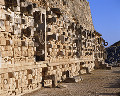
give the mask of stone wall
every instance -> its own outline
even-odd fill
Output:
[[[104,59],[102,55],[99,59],[98,56],[94,56],[98,53],[102,53],[103,55],[104,47],[102,43],[106,42],[102,38],[99,43],[98,38],[101,38],[101,36],[96,35],[92,21],[89,3],[85,0],[1,0],[0,3],[0,50],[1,54],[0,73],[0,96],[20,95],[36,90],[42,86],[52,86],[56,87],[58,82],[64,81],[67,78],[72,78],[81,74],[90,73],[97,66],[95,60],[102,60],[104,65]],[[102,49],[98,50],[97,46],[99,49],[101,45]]]
[[[20,1],[22,2],[14,1],[9,1],[5,0],[5,5],[0,5],[1,11],[0,9],[1,15],[0,21],[1,25],[1,31],[0,35],[1,43],[0,41],[1,57],[1,67],[4,68],[17,66],[21,66],[33,64],[35,63],[37,58],[39,57],[45,60],[45,37],[43,38],[41,37],[45,36],[46,32],[45,33],[46,29],[46,18],[46,10],[39,8],[35,7],[35,8],[30,9],[32,5],[31,4],[33,3],[26,2]],[[39,55],[37,54],[35,53],[39,53]],[[40,46],[40,51],[39,49]]]
[[[84,55],[85,53],[82,54],[83,46],[83,45],[87,43],[91,43],[91,48],[92,50],[92,39],[94,39],[94,37],[92,37],[94,30],[94,26],[93,28],[91,14],[89,4],[87,1],[82,1],[84,0],[79,1],[75,0],[76,1],[71,0],[65,1],[64,0],[50,1],[48,0],[46,4],[47,6],[48,4],[47,11],[47,35],[48,35],[47,39],[48,43],[47,41],[48,47],[47,45],[48,51],[48,55],[47,55],[51,62],[57,62],[63,60],[76,59],[76,58],[78,59],[83,57],[84,59]],[[89,40],[88,42],[87,38],[91,39],[91,41]],[[84,34],[85,32],[86,36],[84,38]],[[92,60],[94,56],[91,56]],[[87,46],[86,49],[89,49]],[[89,34],[90,36],[87,35]]]

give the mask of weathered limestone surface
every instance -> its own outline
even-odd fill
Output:
[[[42,86],[49,86],[56,87],[58,82],[64,81],[67,78],[72,78],[85,73],[89,73],[96,68],[100,68],[101,65],[104,64],[104,45],[101,43],[105,43],[105,40],[101,38],[101,35],[97,32],[95,30],[93,25],[92,20],[89,3],[85,0],[1,0],[0,3],[0,51],[1,55],[0,60],[1,60],[0,65],[0,96],[20,95],[36,90]]]

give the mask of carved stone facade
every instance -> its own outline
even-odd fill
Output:
[[[1,65],[0,72],[0,96],[21,95],[38,89],[43,86],[47,86],[51,85],[55,87],[57,83],[63,81],[67,78],[72,78],[81,74],[88,73],[92,71],[95,67],[100,69],[101,64],[104,65],[104,48],[103,43],[106,43],[101,37],[98,32],[96,32],[93,25],[92,20],[90,9],[88,1],[84,0],[1,0],[0,3],[0,44],[1,60],[0,67]]]

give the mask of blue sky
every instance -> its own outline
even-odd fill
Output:
[[[109,46],[114,43],[120,40],[120,0],[87,0],[89,1],[92,15],[93,23],[96,30],[97,31],[103,35],[102,37],[109,43]]]

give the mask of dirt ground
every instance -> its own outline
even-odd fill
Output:
[[[91,73],[93,74],[82,75],[83,81],[76,83],[62,83],[60,84],[64,86],[65,87],[57,88],[43,88],[35,92],[33,92],[29,94],[23,95],[26,96],[120,96],[120,67],[115,67],[111,70],[96,70]]]

